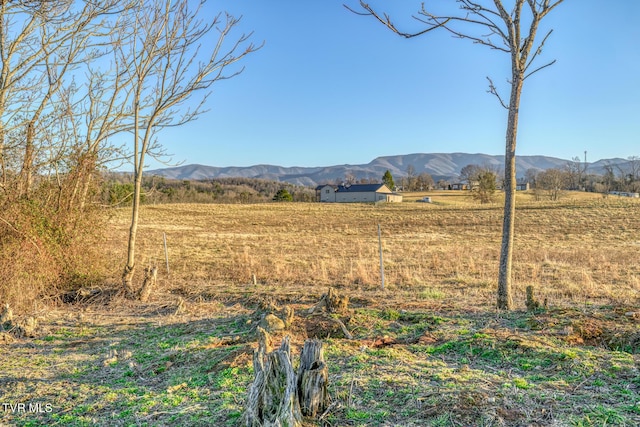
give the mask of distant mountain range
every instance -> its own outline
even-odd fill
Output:
[[[429,173],[436,181],[440,179],[455,180],[464,166],[471,164],[483,166],[487,165],[502,171],[504,167],[504,155],[494,155],[457,153],[414,154],[379,157],[367,164],[351,165],[347,164],[321,167],[285,167],[273,165],[258,165],[243,167],[215,167],[195,164],[147,171],[147,174],[161,176],[171,179],[200,180],[218,178],[239,177],[254,178],[284,182],[305,186],[314,186],[342,179],[349,174],[359,179],[380,179],[387,169],[395,177],[407,176],[407,166],[412,165],[416,174]],[[523,177],[528,169],[543,170],[554,168],[563,168],[570,160],[544,156],[516,156],[517,177]],[[602,174],[605,164],[625,164],[627,160],[616,158],[601,160],[588,164],[587,173]]]

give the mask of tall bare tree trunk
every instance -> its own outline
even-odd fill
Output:
[[[24,197],[28,198],[31,191],[33,177],[34,147],[34,141],[35,137],[34,132],[34,122],[29,122],[27,126],[25,148],[22,167],[20,175],[19,188],[19,197],[25,196]]]
[[[4,127],[2,121],[0,121],[0,187],[6,194],[7,188],[7,181],[5,161],[4,150],[4,138],[5,134]],[[0,112],[4,111],[0,106]]]
[[[139,125],[139,106],[137,102],[139,98],[139,89],[138,89],[136,101],[134,107],[134,189],[132,213],[132,217],[129,234],[127,256],[127,262],[124,269],[123,276],[123,285],[126,296],[133,297],[134,293],[132,283],[135,267],[135,247],[139,217],[142,176],[144,157],[144,150],[140,152],[139,141],[140,130]]]
[[[89,152],[82,156],[78,166],[80,168],[79,173],[79,180],[82,186],[82,189],[79,201],[80,211],[84,211],[94,176],[94,173],[97,169],[97,157],[95,152]]]
[[[501,252],[499,270],[497,304],[498,308],[504,310],[510,310],[513,305],[511,290],[512,262],[513,246],[515,223],[516,154],[517,131],[520,99],[524,79],[514,60],[513,79],[511,89],[506,137],[505,164],[505,179],[504,183],[505,199],[502,235]]]
[[[134,192],[132,214],[131,224],[129,232],[127,256],[127,263],[124,269],[123,276],[123,285],[125,292],[125,294],[129,297],[135,296],[132,283],[135,269],[135,247],[139,217],[140,203],[140,197],[142,177],[140,173],[135,173],[134,186]]]

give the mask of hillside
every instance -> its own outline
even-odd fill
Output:
[[[418,153],[413,154],[379,157],[366,164],[352,165],[348,164],[320,167],[285,167],[273,165],[257,165],[245,167],[215,167],[195,164],[149,171],[148,175],[157,175],[172,179],[183,179],[196,180],[216,178],[241,177],[287,182],[296,185],[313,186],[342,179],[349,173],[357,179],[379,179],[387,169],[396,177],[406,176],[408,166],[412,164],[417,174],[427,172],[435,179],[455,179],[463,167],[470,164],[488,165],[501,170],[504,163],[504,156],[498,155],[455,153]],[[518,156],[516,163],[518,177],[523,177],[528,169],[544,170],[552,168],[563,168],[570,160],[544,156]],[[614,164],[625,163],[624,159],[609,159],[589,164],[588,173],[602,173],[602,166],[608,163]]]

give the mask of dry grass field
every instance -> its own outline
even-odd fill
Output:
[[[298,315],[313,305],[330,286],[350,297],[350,315],[343,320],[354,339],[347,339],[339,330],[318,332],[301,321],[283,334],[291,335],[295,354],[307,336],[323,338],[330,370],[330,391],[334,404],[321,421],[309,425],[350,426],[640,426],[640,201],[573,192],[559,202],[536,202],[531,194],[518,194],[514,266],[514,298],[518,309],[505,314],[494,309],[502,214],[501,204],[479,205],[462,192],[430,192],[434,203],[413,203],[424,194],[410,194],[402,204],[340,204],[166,205],[143,207],[138,242],[139,275],[146,264],[159,266],[158,290],[146,304],[125,300],[107,287],[80,302],[35,311],[41,325],[34,338],[11,339],[7,334],[0,346],[0,425],[132,425],[240,425],[246,391],[252,379],[251,355],[256,343],[252,332],[258,307],[265,301],[293,307]],[[105,250],[112,255],[114,288],[124,261],[128,210],[114,211]],[[531,285],[545,309],[526,311],[525,288]],[[381,289],[377,226],[381,225],[386,289]],[[167,240],[170,275],[165,266],[163,232]],[[28,404],[42,404],[43,411],[29,411]],[[25,412],[9,405],[26,403]]]
[[[432,195],[435,204],[409,203],[380,205],[342,204],[179,205],[147,206],[142,215],[140,250],[142,264],[154,263],[166,273],[162,233],[167,235],[171,276],[161,275],[165,288],[180,289],[188,295],[202,290],[252,283],[254,274],[266,292],[315,291],[337,285],[351,293],[375,291],[380,285],[377,225],[381,225],[386,285],[393,304],[406,304],[432,292],[439,294],[441,301],[465,307],[491,307],[494,302],[501,232],[502,210],[500,205],[486,206],[477,204],[460,192],[443,192]],[[640,222],[640,203],[634,200],[614,199],[603,200],[599,195],[579,196],[555,204],[520,201],[517,217],[514,265],[515,297],[523,306],[525,286],[533,284],[541,297],[547,297],[554,305],[594,303],[621,303],[637,297],[640,290]],[[122,259],[128,211],[117,212],[110,247],[121,249],[118,258]]]

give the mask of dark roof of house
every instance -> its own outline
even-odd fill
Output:
[[[377,184],[363,184],[341,185],[336,188],[338,192],[374,192],[379,190],[384,184],[379,183]]]
[[[326,184],[320,185],[315,189],[318,190],[328,185],[333,187],[336,192],[375,192],[385,185],[381,183],[375,184],[352,184],[340,185],[334,186],[336,185]]]

